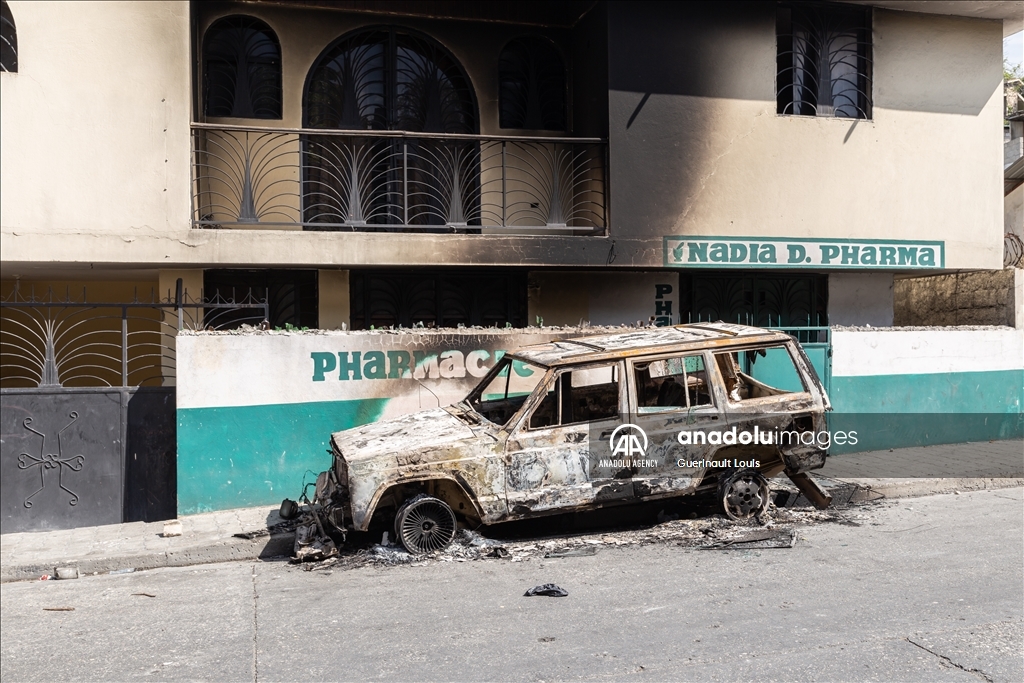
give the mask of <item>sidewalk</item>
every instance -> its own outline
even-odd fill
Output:
[[[183,532],[181,536],[162,538],[163,523],[134,523],[43,532],[12,533],[0,536],[0,582],[35,579],[45,574],[53,575],[56,568],[76,568],[80,575],[264,558],[291,554],[292,533],[270,535],[266,528],[280,522],[276,507],[269,506],[204,513],[180,518]],[[947,492],[1024,486],[1024,443],[1020,440],[933,446],[835,456],[813,475],[822,486],[833,493],[836,504],[887,498],[913,497]],[[263,532],[252,539],[233,537],[235,533]],[[789,483],[784,477],[776,481]]]

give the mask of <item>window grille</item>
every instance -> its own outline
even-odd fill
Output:
[[[385,27],[361,31],[345,36],[324,52],[311,69],[304,98],[304,126],[310,128],[357,130],[396,130],[420,132],[473,134],[477,132],[476,105],[470,83],[461,66],[443,47],[431,39],[394,27]]]
[[[351,142],[334,136],[303,135],[303,187],[305,222],[342,222],[355,226],[398,224],[444,226],[479,225],[479,142],[468,140],[432,140],[368,138]],[[385,130],[453,134],[475,134],[478,128],[475,97],[468,77],[458,62],[436,40],[393,26],[372,28],[348,34],[326,49],[310,70],[304,98],[304,124],[306,128],[345,130]],[[345,215],[334,211],[342,202],[347,206]],[[400,195],[413,196],[413,200],[401,202]]]
[[[864,119],[871,119],[871,18],[870,9],[820,3],[812,4],[795,3],[779,5],[777,20],[777,110],[778,114]]]
[[[0,71],[17,73],[18,69],[17,40],[16,26],[8,2],[4,0],[0,4]]]
[[[567,130],[566,102],[566,77],[564,65],[557,49],[549,41],[536,37],[526,37],[513,40],[502,51],[499,62],[500,80],[499,103],[501,128],[561,131]]]
[[[282,119],[282,84],[281,49],[276,35],[268,25],[257,19],[245,16],[232,16],[218,20],[207,30],[203,44],[204,102],[206,116],[257,119]]]

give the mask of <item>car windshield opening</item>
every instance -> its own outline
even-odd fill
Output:
[[[522,406],[544,376],[546,372],[544,368],[516,359],[507,357],[502,359],[474,391],[468,396],[468,403],[473,410],[492,423],[504,426]]]

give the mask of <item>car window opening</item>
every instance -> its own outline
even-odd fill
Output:
[[[619,414],[619,373],[618,364],[612,364],[564,371],[555,376],[546,388],[546,394],[530,417],[529,429],[535,429],[584,423],[607,419],[617,418]]]
[[[661,359],[634,365],[638,399],[637,404],[639,413],[647,413],[676,410],[682,410],[713,405],[704,360],[702,354]]]
[[[723,352],[715,354],[716,363],[723,378],[728,400],[733,403],[767,397],[807,391],[790,354],[784,346],[778,346],[754,349],[740,352]]]
[[[473,410],[487,420],[503,427],[519,410],[545,375],[546,369],[505,356],[475,390],[469,395],[468,402]]]

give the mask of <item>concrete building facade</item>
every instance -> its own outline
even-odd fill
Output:
[[[170,389],[175,383],[175,331],[184,324],[183,303],[194,328],[266,321],[271,328],[510,327],[592,324],[664,324],[717,319],[784,328],[894,324],[894,279],[1001,269],[1004,241],[1001,39],[1024,25],[1024,2],[633,2],[582,0],[540,3],[276,0],[192,2],[38,2],[3,0],[3,68],[0,74],[0,289],[4,338],[0,382],[4,390],[125,388],[118,449],[132,441],[134,387]],[[254,321],[213,308],[215,302],[249,296],[267,303]],[[77,327],[54,318],[54,301],[79,305],[89,321]],[[83,331],[117,337],[93,348]]]

